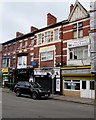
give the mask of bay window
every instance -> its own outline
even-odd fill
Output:
[[[69,50],[69,59],[87,59],[88,57],[88,47],[87,46],[85,47],[71,48]]]

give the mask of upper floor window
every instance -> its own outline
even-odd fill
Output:
[[[16,49],[16,44],[17,43],[13,44],[13,51],[17,50]]]
[[[1,66],[6,67],[10,67],[10,58],[4,58],[2,63],[4,64]]]
[[[69,59],[87,59],[88,57],[88,47],[80,47],[78,48],[73,48],[69,49]]]
[[[23,48],[22,47],[22,42],[20,42],[19,45],[19,49]]]
[[[10,50],[11,46],[9,44],[7,48],[8,53],[10,53]]]
[[[53,60],[53,51],[48,51],[50,52],[45,52],[41,53],[41,61],[44,61]]]
[[[38,45],[42,43],[42,34],[39,34],[38,37]]]
[[[74,24],[73,25],[73,38],[79,38],[83,37],[83,22],[78,23]]]
[[[59,33],[58,29],[55,29],[54,32],[54,40],[58,40],[59,38]]]
[[[24,41],[24,47],[26,48],[28,44],[28,41]]]
[[[30,47],[33,47],[34,45],[34,38],[31,39]]]
[[[50,31],[46,32],[45,33],[45,42],[50,42]]]

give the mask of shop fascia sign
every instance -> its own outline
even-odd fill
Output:
[[[2,68],[2,73],[8,72],[8,68]]]
[[[68,43],[68,48],[79,47],[80,46],[84,46],[89,44],[89,39],[87,37],[86,39],[78,40],[73,41]]]

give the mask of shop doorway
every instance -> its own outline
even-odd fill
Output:
[[[81,90],[80,94],[81,92],[81,97],[84,98],[88,98],[95,99],[95,88],[94,90],[95,81],[93,80],[81,80],[81,84],[80,82],[81,86]]]

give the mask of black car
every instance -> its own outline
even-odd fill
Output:
[[[18,97],[25,94],[25,95],[29,95],[34,99],[38,99],[42,97],[47,97],[47,99],[50,95],[50,90],[44,90],[41,86],[40,84],[33,82],[31,82],[21,81],[17,83],[14,87],[14,92],[16,93],[16,97],[17,95]]]

